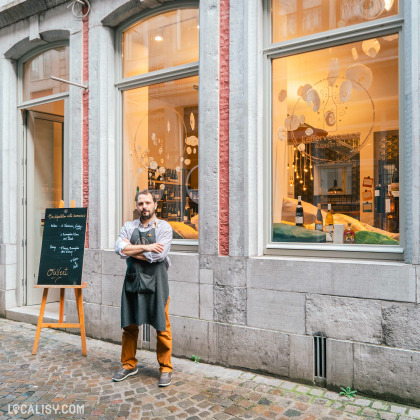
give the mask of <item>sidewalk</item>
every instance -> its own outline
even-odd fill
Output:
[[[361,397],[349,399],[321,388],[305,386],[284,380],[226,368],[174,358],[174,375],[172,384],[167,388],[158,388],[157,383],[159,375],[155,352],[139,351],[137,356],[140,361],[139,373],[120,383],[111,382],[112,373],[120,367],[120,346],[87,338],[88,357],[81,356],[80,337],[57,330],[42,329],[37,356],[31,354],[36,329],[34,325],[0,319],[0,419],[17,418],[42,418],[125,419],[233,419],[316,419],[361,418],[393,420],[420,419],[420,409]],[[69,414],[78,407],[85,414]],[[17,408],[16,415],[8,411]]]

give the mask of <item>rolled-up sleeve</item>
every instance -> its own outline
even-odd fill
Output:
[[[156,233],[156,242],[161,244],[165,247],[162,253],[148,252],[143,252],[143,256],[147,258],[151,264],[152,263],[163,261],[166,259],[168,260],[168,254],[170,250],[173,234],[172,228],[169,223],[164,222],[160,220],[161,226],[160,224],[159,229]]]
[[[116,253],[122,257],[123,259],[127,258],[129,257],[121,253],[129,243],[125,242],[124,239],[130,240],[129,226],[129,222],[128,222],[126,223],[125,223],[120,232],[116,241],[114,249]]]

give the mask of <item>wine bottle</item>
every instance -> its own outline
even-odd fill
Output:
[[[301,196],[298,196],[298,203],[296,209],[296,226],[303,226],[303,222],[304,218],[303,209],[301,202]]]
[[[333,242],[334,228],[334,223],[333,212],[331,209],[331,204],[328,204],[328,212],[326,218],[325,226],[326,238],[326,242]]]
[[[321,211],[321,204],[318,204],[317,207],[318,207],[315,222],[315,230],[321,231],[322,233],[323,229],[323,219]]]
[[[393,197],[394,209],[393,213],[394,213],[396,227],[395,225],[395,233],[399,233],[399,175],[398,166],[397,166],[392,178],[391,185],[391,193]]]
[[[348,223],[348,226],[344,232],[344,234],[343,239],[344,243],[351,243],[351,244],[355,242],[355,234],[351,227],[351,223]]]

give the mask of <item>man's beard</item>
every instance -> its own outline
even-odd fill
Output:
[[[147,212],[150,214],[148,216],[144,216],[141,212],[140,215],[140,219],[143,220],[148,220],[152,219],[155,214],[155,210],[153,209]]]

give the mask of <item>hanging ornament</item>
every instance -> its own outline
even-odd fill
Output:
[[[194,131],[195,127],[195,117],[193,113],[191,111],[190,118],[190,125],[192,130]]]
[[[193,154],[196,154],[197,151],[195,147],[193,150]]]
[[[352,55],[354,60],[356,61],[358,58],[358,54],[357,49],[353,47],[352,50]]]
[[[313,105],[313,111],[317,113],[320,107],[320,98],[318,92],[314,89],[310,88],[306,95],[306,101],[309,106],[310,106],[311,101]]]
[[[166,172],[166,171],[165,167],[161,166],[160,168],[159,166],[159,172],[162,174]]]
[[[380,45],[379,41],[375,38],[363,41],[362,45],[362,49],[364,53],[368,56],[372,58],[376,57],[380,49]]]
[[[329,86],[333,86],[338,76],[339,62],[340,61],[336,58],[332,58],[330,61],[328,74],[327,77]]]
[[[159,154],[162,155],[163,151],[162,145],[159,149]]]
[[[164,159],[163,158],[160,160],[161,164],[165,163],[164,162]]]
[[[190,159],[185,159],[185,164],[188,165],[191,163]]]
[[[340,87],[340,91],[339,95],[340,99],[342,102],[346,102],[350,99],[352,88],[352,84],[350,80],[344,80]]]
[[[190,155],[192,151],[191,147],[187,147],[187,149],[186,150],[188,155]]]
[[[278,98],[279,102],[283,102],[286,99],[287,95],[287,91],[283,89],[279,91]]]
[[[286,130],[291,131],[295,131],[299,126],[300,125],[299,118],[297,115],[293,114],[293,115],[286,117],[284,123]]]
[[[313,129],[309,127],[309,129],[308,127],[305,131],[305,133],[307,136],[311,136],[313,133]]]
[[[283,127],[279,127],[277,134],[279,140],[281,141],[286,140],[287,136],[287,132],[285,128]]]
[[[152,161],[150,164],[150,168],[154,170],[156,170],[158,166],[157,162],[156,161]]]
[[[169,121],[167,121],[167,131],[170,132],[171,126]]]
[[[358,64],[354,64],[350,66],[346,69],[346,79],[350,80],[354,89],[358,91],[369,90],[372,84],[373,78],[372,72],[369,67],[359,63]]]
[[[178,174],[181,170],[180,166],[177,166],[175,169]]]

